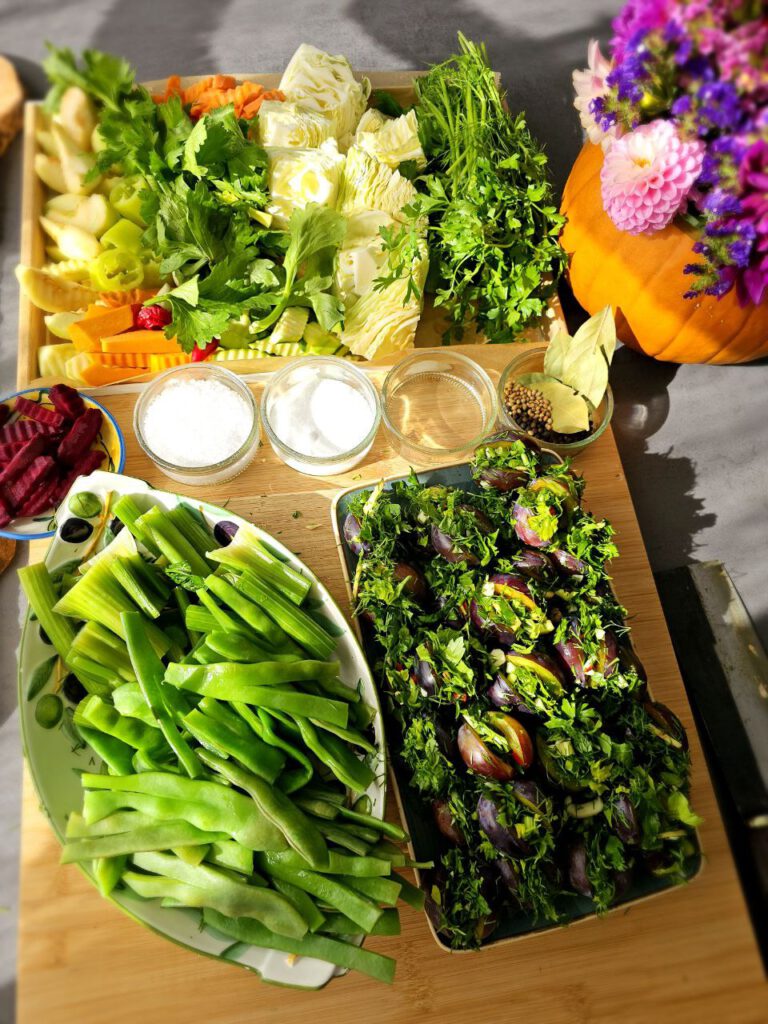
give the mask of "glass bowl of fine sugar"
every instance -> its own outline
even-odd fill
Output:
[[[264,390],[261,403],[261,417],[265,432],[275,453],[290,467],[304,474],[320,476],[341,474],[351,469],[363,459],[371,448],[380,422],[381,412],[378,392],[366,374],[352,364],[335,357],[307,357],[296,361],[274,376]]]
[[[232,371],[201,362],[174,368],[158,376],[140,395],[134,410],[134,431],[141,447],[164,474],[176,481],[190,485],[208,485],[222,483],[238,475],[251,463],[259,444],[259,421],[257,405],[249,388]]]

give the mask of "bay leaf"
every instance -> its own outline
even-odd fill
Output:
[[[558,376],[561,381],[580,393],[596,408],[602,399],[608,384],[608,369],[615,350],[616,342],[616,330],[611,306],[606,306],[582,325],[571,339],[561,366]]]
[[[562,379],[565,363],[568,356],[568,351],[572,341],[571,337],[562,321],[556,320],[552,326],[550,334],[550,340],[544,356],[544,373],[556,379]]]
[[[551,405],[552,411],[552,428],[557,432],[567,434],[582,432],[589,429],[589,408],[585,399],[570,387],[556,380],[545,379],[531,385],[541,392]]]

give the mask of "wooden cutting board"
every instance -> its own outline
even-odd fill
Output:
[[[654,695],[677,711],[689,731],[693,761],[693,804],[706,821],[700,831],[705,859],[703,871],[693,883],[610,915],[473,954],[449,955],[435,946],[422,913],[402,908],[402,936],[370,939],[370,948],[398,958],[397,977],[391,988],[353,974],[334,981],[319,993],[269,987],[238,967],[196,956],[145,930],[102,899],[74,866],[58,867],[59,848],[27,778],[23,804],[18,975],[18,1024],[308,1024],[356,1024],[374,1018],[378,1024],[463,1024],[472,1020],[541,1024],[649,1024],[758,1024],[765,1021],[768,992],[736,873],[664,621],[611,431],[578,458],[577,466],[587,479],[587,500],[592,510],[614,522],[621,556],[614,565],[616,590],[629,612],[635,643],[648,671]],[[407,471],[382,432],[363,466],[329,481],[302,476],[278,463],[270,448],[263,448],[245,474],[220,488],[201,488],[188,494],[226,505],[279,537],[320,576],[343,608],[347,597],[330,521],[330,505],[337,490]],[[131,420],[136,394],[111,394],[105,400],[129,439],[126,472],[171,490],[178,489],[158,473],[131,439]],[[509,347],[478,346],[465,349],[496,377],[512,355]],[[40,558],[44,548],[38,544],[31,556]]]

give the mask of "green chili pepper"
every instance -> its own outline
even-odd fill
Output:
[[[291,941],[273,933],[249,920],[232,920],[214,911],[204,910],[204,922],[224,935],[249,944],[282,951],[290,954],[314,957],[367,975],[383,982],[391,983],[394,979],[395,961],[355,945],[320,935],[306,935],[300,941]]]
[[[328,849],[323,836],[293,801],[278,789],[270,786],[263,780],[247,772],[207,751],[201,751],[201,757],[205,763],[219,773],[224,778],[248,792],[262,812],[282,833],[288,844],[304,858],[311,867],[322,867],[328,863]]]

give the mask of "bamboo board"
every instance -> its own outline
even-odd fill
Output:
[[[23,805],[18,973],[18,1024],[176,1024],[359,1024],[374,1015],[378,1024],[463,1024],[471,1020],[542,1024],[668,1024],[762,1024],[768,995],[742,894],[660,607],[612,434],[608,432],[576,461],[587,480],[586,497],[592,510],[613,520],[621,556],[613,566],[618,597],[629,609],[636,648],[648,671],[655,696],[677,711],[690,734],[693,763],[693,804],[706,821],[700,831],[706,866],[695,882],[603,918],[456,958],[434,944],[422,913],[402,908],[402,936],[370,939],[370,948],[398,958],[397,977],[391,988],[351,974],[316,994],[273,988],[233,966],[195,956],[150,933],[101,898],[74,866],[58,867],[59,847],[26,779]],[[261,450],[247,472],[222,488],[200,488],[186,493],[227,506],[271,532],[301,556],[347,610],[345,584],[329,514],[337,491],[408,471],[381,431],[364,465],[328,481],[299,475],[279,462],[268,447]],[[134,394],[113,394],[105,400],[129,439],[126,472],[159,487],[174,489],[130,439]],[[512,354],[508,347],[477,346],[466,350],[496,378]],[[31,555],[40,558],[44,546],[37,544]]]
[[[52,193],[43,184],[34,170],[34,157],[39,150],[35,134],[42,124],[41,103],[27,101],[24,112],[23,189],[20,263],[41,268],[46,262],[44,234],[39,222],[46,201]],[[41,346],[60,341],[48,333],[44,320],[44,313],[33,305],[22,292],[20,296],[17,383],[18,389],[47,382],[39,375],[37,353]],[[372,71],[359,73],[370,79],[373,89],[390,91],[404,106],[414,102],[413,78],[423,73],[416,71]],[[416,332],[415,345],[421,347],[439,344],[446,325],[443,317],[428,297]],[[223,364],[235,372],[246,374],[274,371],[287,364],[288,358],[270,357],[261,359],[230,361]],[[550,326],[554,319],[562,316],[556,296],[550,302],[550,315],[524,333],[525,339],[535,341],[548,340]],[[243,73],[233,76],[240,80],[249,79],[261,82],[268,89],[277,87],[282,76],[278,74]],[[151,81],[144,83],[151,92],[164,89],[165,81]],[[464,341],[469,344],[482,342],[484,338],[469,330]],[[184,87],[201,80],[204,76],[189,76],[181,80]],[[133,381],[146,382],[156,375],[148,373]]]

